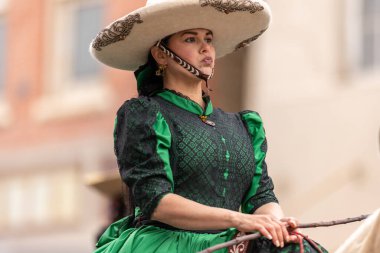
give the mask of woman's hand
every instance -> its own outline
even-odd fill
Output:
[[[281,219],[281,221],[287,224],[287,228],[290,233],[293,231],[300,233],[301,233],[301,230],[297,228],[299,223],[298,220],[293,217],[285,217]],[[299,235],[295,234],[290,234],[289,237],[288,243],[298,243],[300,239]]]
[[[287,224],[291,223],[293,222],[289,220],[283,221],[276,219],[273,215],[256,214],[250,215],[252,214],[245,214],[239,213],[236,218],[236,222],[237,226],[236,227],[239,231],[246,232],[258,231],[265,237],[272,241],[275,246],[279,247],[283,247],[285,243],[291,241],[289,240],[294,240],[293,236],[290,236],[287,229]]]

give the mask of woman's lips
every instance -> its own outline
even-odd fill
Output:
[[[213,61],[212,57],[205,57],[202,61],[202,63],[205,63],[207,65],[212,65]]]

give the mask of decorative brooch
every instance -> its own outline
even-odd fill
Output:
[[[215,127],[216,124],[212,121],[208,120],[206,115],[200,115],[199,117],[202,121],[203,122],[208,125],[213,126],[211,127]]]

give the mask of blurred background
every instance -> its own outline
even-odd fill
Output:
[[[124,214],[120,199],[122,188],[113,151],[113,121],[118,108],[125,100],[137,95],[133,73],[105,67],[93,60],[88,53],[88,45],[98,31],[113,20],[146,4],[141,0],[0,0],[0,253],[91,252],[99,234],[108,223]],[[275,182],[275,190],[287,215],[297,217],[304,222],[338,219],[369,213],[380,207],[380,169],[379,142],[380,114],[380,1],[364,0],[272,1],[273,21],[271,27],[257,42],[217,62],[216,76],[212,81],[212,98],[215,104],[228,112],[249,109],[259,111],[264,120],[269,144],[268,159],[269,171]],[[333,252],[360,224],[351,224],[327,228],[308,229],[303,231]]]

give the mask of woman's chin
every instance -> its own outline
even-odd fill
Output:
[[[213,73],[213,68],[211,67],[204,67],[200,69],[202,73],[208,75],[212,75]]]

